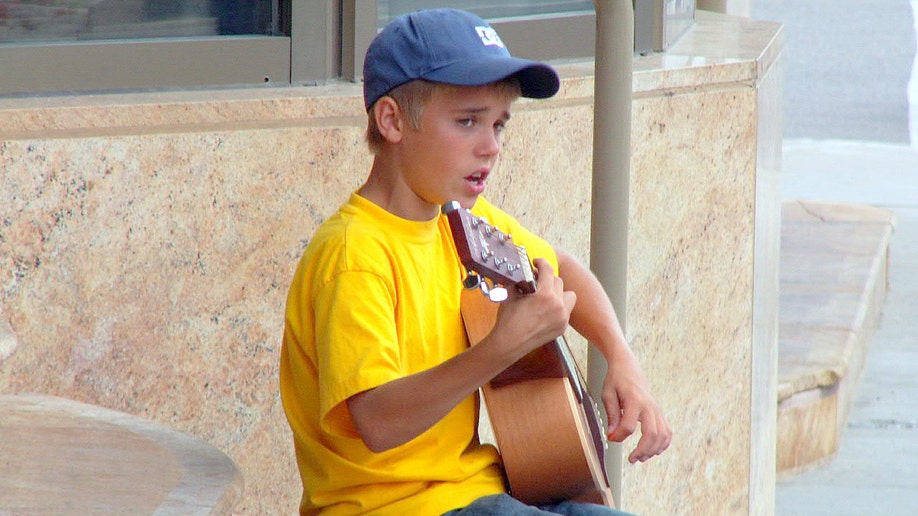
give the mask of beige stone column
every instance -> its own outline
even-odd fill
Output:
[[[597,23],[596,34],[592,196],[590,264],[615,306],[622,327],[626,332],[627,264],[631,146],[632,70],[634,39],[634,14],[631,1],[617,0],[612,2],[595,2]],[[621,445],[611,445],[607,453],[606,462],[616,502],[622,505],[621,471],[622,463]],[[595,400],[599,400],[606,369],[605,361],[592,346],[589,351],[589,384]]]

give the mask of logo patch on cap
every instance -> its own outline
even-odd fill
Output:
[[[501,48],[505,48],[505,46],[498,34],[491,26],[476,26],[475,29],[482,42],[486,46],[497,46]]]

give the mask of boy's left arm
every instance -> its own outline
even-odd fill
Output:
[[[613,441],[621,442],[635,432],[639,422],[641,427],[641,438],[629,458],[629,462],[645,461],[667,450],[672,438],[672,429],[649,391],[648,382],[636,358],[627,343],[611,302],[595,275],[574,257],[560,250],[556,250],[559,266],[559,275],[564,282],[564,289],[574,291],[577,296],[577,302],[570,316],[570,325],[580,334],[598,348],[608,363],[608,372],[603,384],[602,399],[609,418],[608,438]]]

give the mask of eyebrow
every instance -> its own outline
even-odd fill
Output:
[[[461,108],[456,109],[456,111],[465,114],[477,114],[485,112],[489,110],[487,107],[481,106],[483,107]],[[504,110],[501,115],[502,120],[509,121],[511,118],[511,114],[509,110]]]

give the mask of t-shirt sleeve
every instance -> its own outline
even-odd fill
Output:
[[[314,301],[316,322],[316,347],[319,376],[319,407],[323,429],[332,434],[353,437],[357,435],[345,402],[350,397],[363,391],[376,387],[401,376],[399,351],[393,314],[395,310],[395,294],[381,277],[371,272],[361,271],[341,272],[318,290]]]

